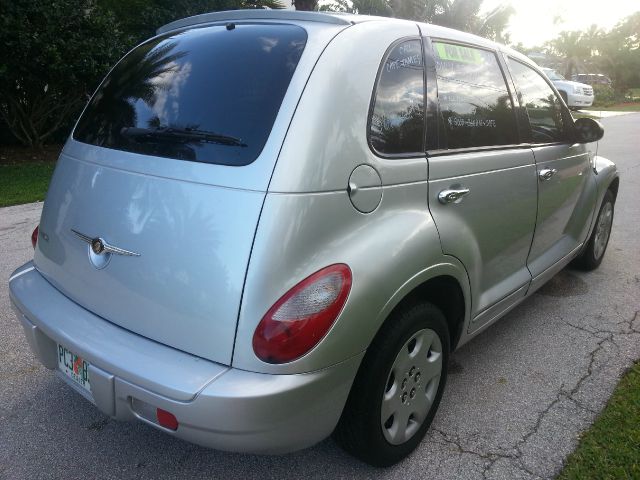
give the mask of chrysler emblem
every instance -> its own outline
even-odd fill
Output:
[[[100,237],[91,237],[72,229],[70,230],[80,239],[88,244],[89,244],[91,251],[96,255],[109,254],[113,254],[125,256],[139,256],[141,254],[111,245]]]
[[[95,254],[99,255],[100,254],[104,251],[105,247],[105,246],[103,242],[100,238],[97,238],[92,240],[91,245],[92,250]]]

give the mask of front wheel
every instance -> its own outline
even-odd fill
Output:
[[[448,329],[445,318],[441,311],[431,304],[425,302],[415,304],[398,311],[389,318],[368,349],[353,385],[334,437],[345,450],[369,464],[380,467],[393,465],[411,453],[423,438],[437,410],[446,382],[450,343]]]
[[[611,191],[607,190],[604,197],[593,231],[583,252],[572,263],[573,266],[585,270],[594,270],[601,264],[609,241],[613,220],[615,199]]]

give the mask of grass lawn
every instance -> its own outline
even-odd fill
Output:
[[[559,476],[558,480],[579,479],[640,479],[640,361],[623,377],[610,400],[607,406],[590,429],[584,433],[577,449],[567,460],[565,467]]]
[[[51,176],[55,166],[55,162],[31,162],[16,164],[0,164],[0,207],[20,204],[44,200]]]
[[[607,106],[596,106],[590,107],[586,110],[601,111],[636,111],[640,112],[640,102],[626,102],[624,103],[620,103]]]
[[[571,112],[572,116],[574,119],[575,120],[579,118],[587,118],[597,119],[601,118],[597,115],[588,114],[579,112]]]

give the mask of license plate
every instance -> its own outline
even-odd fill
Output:
[[[89,368],[89,363],[63,346],[58,344],[58,368],[75,383],[90,393],[90,384],[88,372]]]

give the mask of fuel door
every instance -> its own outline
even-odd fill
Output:
[[[377,208],[381,201],[382,197],[382,184],[380,176],[376,170],[369,165],[361,164],[354,169],[350,176],[348,184],[348,192],[351,203],[357,210],[363,213],[371,213]]]

